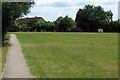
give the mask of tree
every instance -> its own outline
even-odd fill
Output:
[[[30,2],[3,2],[2,5],[2,39],[4,42],[4,38],[7,32],[11,27],[13,24],[14,26],[14,21],[18,18],[28,14],[30,11],[30,9],[34,3],[34,1],[33,3],[32,0],[31,0],[32,1]]]
[[[103,28],[105,32],[119,32],[120,30],[120,22],[118,21],[109,21],[111,22],[107,21],[104,21],[103,24],[104,27]]]
[[[38,31],[53,31],[53,29],[55,26],[55,24],[51,22],[35,22],[35,25],[34,23],[33,28],[37,30]]]
[[[32,29],[35,31],[40,31],[41,30],[41,26],[39,22],[35,22],[33,25]]]
[[[60,31],[59,28],[59,24],[61,20],[63,17],[61,15],[57,20],[53,22],[55,24],[54,31]]]
[[[112,10],[106,12],[106,18],[107,20],[105,21],[112,21],[112,19],[113,13],[110,11]]]
[[[35,22],[32,27],[33,30],[40,31],[45,29],[46,25],[46,23],[44,22]]]
[[[53,31],[53,30],[55,26],[55,24],[51,22],[46,22],[46,31]]]
[[[15,32],[19,31],[19,24],[15,21],[14,23],[9,30],[9,32]]]
[[[70,30],[75,27],[75,23],[74,23],[73,19],[67,16],[66,16],[60,20],[59,27],[60,31],[66,31],[64,32],[68,31],[72,31]]]
[[[34,31],[35,30],[35,26],[34,28],[36,21],[31,20],[26,23],[26,24],[29,28],[28,32],[29,31]]]
[[[75,22],[77,23],[77,27],[79,27],[85,31],[97,31],[98,28],[102,28],[102,24],[103,25],[102,23],[105,21],[112,21],[112,17],[113,15],[111,11],[106,11],[108,12],[104,11],[104,9],[100,6],[86,5],[83,9],[79,9],[78,13],[77,11]]]
[[[17,32],[21,31],[25,32],[31,29],[30,28],[30,27],[27,26],[27,24],[22,24],[22,25],[18,23],[15,21],[14,26],[13,24],[9,30],[11,32]]]
[[[110,33],[111,32],[119,32],[120,28],[120,22],[118,21],[111,21],[109,24]]]

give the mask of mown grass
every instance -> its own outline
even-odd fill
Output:
[[[32,74],[35,78],[114,78],[118,77],[118,34],[116,33],[35,33],[37,32],[33,33],[28,32],[30,33],[15,33],[21,44],[24,55],[28,65]]]
[[[2,47],[0,45],[0,77],[2,73]]]
[[[9,45],[10,47],[9,41],[10,37],[10,33],[8,33],[5,38],[5,40],[3,44],[2,45],[2,62],[1,60],[2,64],[2,72],[6,61],[6,56],[8,51]]]

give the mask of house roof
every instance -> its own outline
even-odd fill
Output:
[[[24,24],[30,21],[43,22],[47,22],[41,17],[32,17],[34,18],[29,18],[19,19],[15,21],[20,24]]]
[[[58,17],[56,21],[60,21],[63,17],[61,16],[59,17]]]

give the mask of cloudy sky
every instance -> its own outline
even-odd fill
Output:
[[[76,14],[79,9],[84,7],[85,5],[90,4],[97,6],[99,5],[103,7],[105,11],[111,10],[112,11],[114,16],[113,17],[114,20],[117,20],[118,18],[118,1],[120,0],[35,0],[35,4],[31,9],[31,13],[28,14],[27,17],[32,17],[37,16],[42,17],[47,21],[55,21],[58,17],[63,16],[69,15],[68,16],[73,18],[73,20],[75,20]]]

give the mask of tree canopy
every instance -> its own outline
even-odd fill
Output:
[[[75,20],[77,24],[77,27],[79,27],[85,31],[97,31],[98,28],[102,28],[103,27],[102,24],[104,21],[112,21],[112,17],[113,15],[111,11],[104,11],[104,9],[100,6],[86,5],[83,9],[79,9],[79,10],[76,15],[76,19]]]
[[[29,31],[33,32],[36,31],[34,32],[46,31],[50,31],[50,32],[54,30],[55,24],[51,22],[41,22],[29,21],[28,23],[24,24],[20,24],[15,22],[15,26],[14,24],[10,30],[9,29],[10,32],[15,31],[16,32],[20,31],[24,32]]]
[[[75,27],[75,23],[73,19],[67,16],[66,16],[60,20],[59,27],[60,31],[71,31],[71,29]]]
[[[105,32],[119,32],[120,30],[120,22],[118,21],[113,21],[107,22],[109,21],[104,21],[103,24],[103,28]]]
[[[2,38],[4,41],[4,38],[7,32],[11,27],[14,23],[14,21],[18,18],[28,14],[30,11],[30,7],[31,9],[32,5],[34,5],[34,2],[2,2]]]

